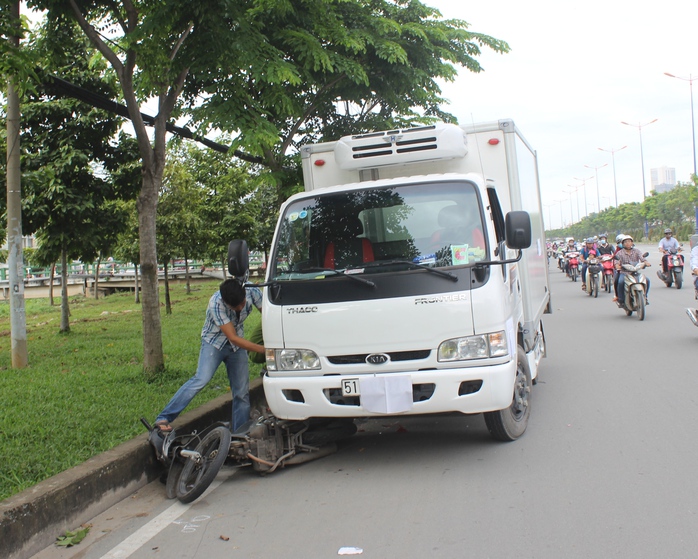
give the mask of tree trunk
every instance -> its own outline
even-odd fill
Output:
[[[158,264],[156,246],[156,217],[158,198],[158,191],[161,180],[155,176],[154,165],[144,165],[143,184],[137,203],[138,207],[140,251],[140,260],[142,287],[142,310],[144,354],[143,359],[144,372],[148,375],[154,375],[163,370],[164,364],[158,282]]]
[[[96,301],[98,298],[98,293],[99,275],[99,271],[101,260],[101,253],[99,257],[98,257],[95,269],[94,276],[95,279],[94,284],[93,294]]]
[[[140,304],[140,297],[139,274],[139,266],[137,263],[134,265],[135,283],[135,302],[136,304]]]
[[[69,309],[68,288],[67,282],[68,278],[67,261],[67,252],[66,254],[65,246],[61,252],[61,314],[60,333],[70,333],[70,328],[69,319],[70,313]]]
[[[186,291],[187,296],[191,293],[189,267],[188,258],[185,253],[184,262],[185,260],[185,275]]]
[[[167,315],[171,315],[172,313],[170,293],[169,285],[168,272],[168,263],[169,262],[165,261],[164,266],[164,271],[165,293],[165,306]]]
[[[54,306],[54,290],[55,268],[55,263],[53,263],[50,268],[49,289],[49,300],[50,306]]]

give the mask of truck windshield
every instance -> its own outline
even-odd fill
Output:
[[[467,265],[485,259],[487,251],[480,198],[474,184],[466,181],[425,183],[324,194],[298,200],[288,206],[282,216],[272,261],[271,280],[297,280],[310,279],[327,270],[344,270],[348,273],[374,273],[417,268],[406,263],[435,268]],[[377,264],[392,262],[395,266]]]

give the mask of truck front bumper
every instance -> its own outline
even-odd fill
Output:
[[[284,376],[264,376],[263,383],[266,399],[273,414],[280,419],[301,420],[313,417],[376,417],[384,415],[413,415],[455,412],[470,414],[500,410],[509,407],[512,401],[516,372],[516,359],[503,364],[435,370],[396,372],[377,374],[377,378],[398,375],[408,376],[413,387],[413,403],[411,409],[397,414],[384,414],[366,410],[361,403],[360,396],[344,398],[341,393],[342,380],[363,376],[354,374],[298,377]]]

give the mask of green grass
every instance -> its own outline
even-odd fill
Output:
[[[166,370],[155,379],[147,379],[142,368],[142,318],[140,305],[136,304],[132,293],[116,294],[99,300],[71,297],[70,334],[60,334],[60,306],[51,307],[46,299],[26,299],[27,338],[29,366],[24,369],[12,369],[9,303],[0,303],[0,392],[2,399],[0,410],[0,501],[144,432],[139,419],[142,415],[152,421],[182,383],[195,373],[198,358],[201,330],[208,301],[220,282],[212,281],[193,285],[191,294],[187,295],[183,284],[171,284],[172,315],[164,313],[164,290],[161,291],[163,345]],[[221,366],[210,383],[194,400],[188,409],[198,406],[229,390],[225,368]],[[255,310],[245,324],[250,327],[261,319]],[[251,376],[258,375],[259,365],[251,364]]]

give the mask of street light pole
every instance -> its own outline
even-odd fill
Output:
[[[694,176],[697,174],[696,169],[696,146],[695,131],[694,110],[693,99],[692,84],[695,79],[698,79],[698,76],[694,77],[690,74],[688,78],[681,77],[665,72],[664,74],[670,77],[678,79],[689,82],[690,97],[691,115],[691,122],[693,154],[693,172]]]
[[[612,155],[612,162],[614,182],[615,204],[616,209],[618,207],[617,186],[616,180],[615,157],[615,153],[624,149],[627,148],[627,145],[617,149],[611,149],[597,148],[600,150],[606,152],[610,152]]]
[[[655,119],[644,124],[639,123],[636,125],[621,121],[621,123],[630,126],[638,128],[639,132],[641,155],[642,182],[643,188],[643,202],[646,197],[646,186],[644,166],[644,159],[642,137],[641,132],[642,128],[657,121],[659,119]]]
[[[569,192],[570,196],[570,206],[572,211],[572,207],[571,194],[573,191],[575,194],[576,203],[577,207],[577,220],[581,222],[581,216],[579,208],[579,198],[577,193],[580,188],[580,186],[567,185],[572,190],[568,191],[563,190],[563,192]],[[574,223],[574,219],[573,218],[572,223]]]
[[[598,169],[602,168],[608,165],[606,163],[602,165],[601,166],[593,167],[585,164],[586,169],[587,168],[594,169],[595,171],[596,182],[597,204],[598,211],[600,214],[601,209],[600,200],[599,190],[598,177]]]

